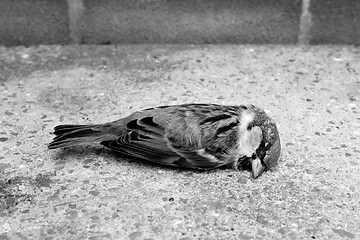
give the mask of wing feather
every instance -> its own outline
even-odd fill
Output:
[[[105,141],[101,142],[101,144],[124,154],[135,157],[162,164],[168,165],[207,170],[231,163],[233,160],[230,150],[237,144],[237,138],[236,134],[239,121],[235,112],[234,108],[228,109],[222,109],[219,105],[214,105],[219,109],[213,109],[214,106],[202,105],[196,106],[188,105],[181,108],[175,108],[149,109],[130,117],[125,125],[127,131],[115,140]],[[156,111],[161,111],[158,115]]]

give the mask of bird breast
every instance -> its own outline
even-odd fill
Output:
[[[247,128],[254,119],[254,113],[246,111],[244,111],[241,116],[239,130],[239,144],[238,148],[240,156],[241,155],[246,155],[244,156],[250,157],[255,153],[261,142],[263,137],[261,128],[257,126],[255,126],[250,129]]]

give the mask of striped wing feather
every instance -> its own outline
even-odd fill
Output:
[[[228,164],[232,161],[230,149],[236,144],[236,127],[239,122],[236,114],[224,114],[224,109],[215,110],[210,111],[208,106],[197,106],[193,110],[187,106],[183,110],[179,107],[175,109],[160,109],[162,114],[156,114],[159,109],[149,109],[142,112],[131,115],[126,119],[125,132],[115,140],[102,141],[101,144],[107,147],[127,155],[162,164],[197,169],[211,169],[223,165]]]

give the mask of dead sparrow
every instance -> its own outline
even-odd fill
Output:
[[[223,166],[230,166],[234,169],[251,164],[253,177],[257,178],[266,170],[276,165],[279,158],[281,149],[280,140],[276,125],[272,119],[261,109],[252,105],[228,106],[209,104],[184,104],[172,106],[163,106],[141,110],[119,120],[105,124],[87,125],[60,125],[55,127],[55,137],[49,145],[50,149],[66,147],[82,144],[96,142],[126,155],[166,165],[196,169],[209,170]]]

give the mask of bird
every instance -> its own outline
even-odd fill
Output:
[[[125,117],[115,121],[102,124],[72,125],[59,125],[54,128],[55,137],[48,147],[49,149],[66,148],[78,145],[97,143],[127,156],[169,166],[200,170],[212,170],[221,167],[226,167],[238,170],[251,167],[252,175],[254,179],[258,178],[262,173],[276,166],[280,158],[281,148],[279,133],[273,119],[262,109],[251,104],[243,105],[227,105],[192,103],[186,104],[162,106],[149,108],[137,111]]]

